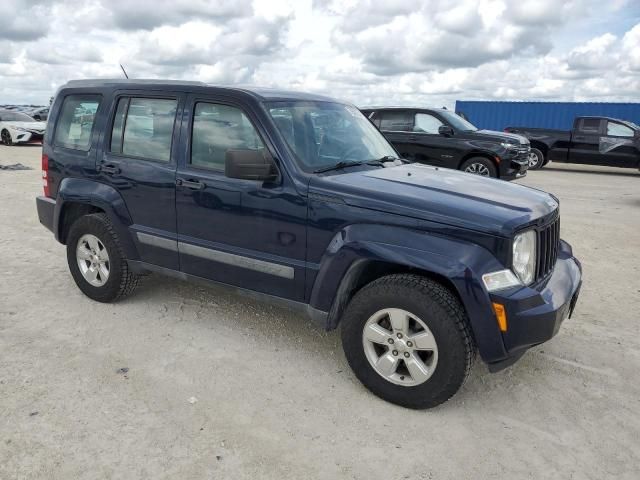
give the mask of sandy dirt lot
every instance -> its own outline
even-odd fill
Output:
[[[478,361],[469,381],[451,401],[431,411],[411,411],[380,401],[361,386],[345,362],[337,332],[326,333],[291,312],[227,293],[221,288],[199,286],[151,275],[133,296],[110,306],[90,301],[77,289],[67,269],[65,250],[38,221],[33,198],[40,193],[40,147],[0,147],[0,165],[19,162],[34,168],[27,171],[0,171],[0,479],[102,479],[106,478],[201,479],[314,479],[462,479],[509,478],[638,479],[640,462],[640,175],[634,171],[559,165],[532,173],[518,182],[547,190],[561,198],[562,233],[584,264],[584,286],[576,312],[551,342],[533,349],[508,370],[493,375]]]

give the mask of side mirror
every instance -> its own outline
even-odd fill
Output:
[[[438,129],[438,133],[441,135],[449,137],[454,135],[454,131],[453,128],[447,125],[441,125]]]
[[[277,169],[273,160],[265,150],[236,149],[238,150],[227,150],[225,157],[225,176],[232,178],[263,181],[272,181],[278,179]]]

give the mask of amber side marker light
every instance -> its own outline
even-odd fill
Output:
[[[497,320],[500,331],[505,332],[507,331],[507,321],[506,310],[502,304],[493,302],[492,304]]]

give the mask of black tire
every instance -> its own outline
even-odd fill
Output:
[[[0,137],[1,143],[7,146],[11,146],[13,144],[11,135],[9,131],[5,129],[3,129],[0,133]]]
[[[470,173],[474,174],[481,175],[480,173],[476,173],[469,170],[475,169],[479,171],[486,171],[481,167],[484,167],[489,174],[483,175],[484,176],[495,178],[499,177],[498,176],[498,172],[495,164],[490,160],[484,157],[472,157],[464,162],[460,167],[460,170]]]
[[[133,292],[139,282],[139,276],[130,271],[118,238],[108,217],[103,212],[80,217],[71,227],[67,239],[67,259],[69,268],[76,284],[85,295],[94,300],[107,303],[115,301]],[[84,277],[80,270],[76,256],[76,251],[80,238],[86,234],[91,234],[98,238],[106,249],[109,257],[109,272],[107,281],[103,285],[98,287],[90,284]]]
[[[545,159],[545,157],[542,151],[536,148],[531,148],[531,154],[535,155],[537,158],[537,160],[534,164],[530,159],[529,164],[529,170],[538,170],[542,168],[547,163]]]
[[[341,331],[343,347],[348,362],[358,379],[373,393],[383,399],[407,408],[420,409],[432,408],[448,400],[461,388],[470,373],[475,357],[475,347],[465,311],[459,301],[447,288],[432,280],[413,274],[395,274],[378,279],[361,289],[350,302],[343,317]],[[414,386],[397,385],[377,373],[367,358],[363,344],[363,330],[369,318],[377,312],[387,308],[400,308],[420,318],[429,327],[437,344],[438,354],[437,364],[433,373],[425,382]]]

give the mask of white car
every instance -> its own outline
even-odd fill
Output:
[[[23,113],[7,110],[0,110],[0,140],[5,145],[9,145],[21,143],[42,143],[43,138],[46,126],[46,122],[40,122],[35,120],[31,117]]]

